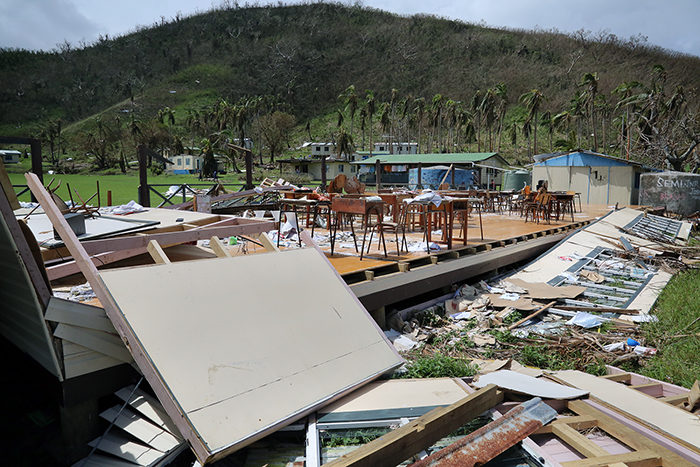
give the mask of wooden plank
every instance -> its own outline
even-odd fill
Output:
[[[676,395],[664,397],[659,398],[658,400],[665,402],[672,405],[677,406],[681,405],[686,402],[687,402],[688,398],[688,394],[679,394],[677,395]]]
[[[215,235],[221,237],[248,235],[265,232],[273,229],[275,224],[271,221],[264,221],[258,220],[253,223],[245,222],[239,218],[228,220],[205,226],[183,231],[147,234],[136,236],[109,238],[87,241],[81,243],[85,251],[89,254],[95,254],[107,251],[123,250],[146,247],[151,240],[156,240],[161,246],[167,246],[200,240],[207,240]]]
[[[116,332],[113,325],[107,316],[103,308],[88,305],[55,297],[51,297],[46,311],[45,318],[49,321],[73,325],[106,332],[116,334]]]
[[[209,241],[209,245],[219,258],[228,258],[233,257],[228,250],[217,236],[212,236]]]
[[[574,412],[580,415],[588,415],[598,420],[598,427],[610,435],[634,450],[641,451],[645,450],[650,451],[662,459],[661,466],[666,467],[697,467],[694,463],[690,462],[679,455],[660,445],[649,438],[626,426],[620,423],[584,402],[580,400],[567,402],[567,407]],[[621,460],[614,460],[610,462],[618,462]]]
[[[534,434],[551,434],[554,426],[562,424],[570,426],[576,430],[583,430],[592,428],[597,426],[597,420],[589,416],[569,416],[567,417],[559,418],[538,429]]]
[[[605,467],[615,463],[623,463],[630,467],[660,467],[662,464],[659,456],[653,452],[648,450],[642,450],[628,453],[602,456],[594,458],[584,459],[573,461],[561,462],[562,467]]]
[[[163,250],[156,240],[150,240],[147,247],[147,250],[153,259],[157,264],[170,264],[171,262]]]
[[[637,421],[696,452],[700,452],[700,434],[698,417],[682,410],[664,403],[626,386],[582,372],[571,370],[555,372],[555,377],[571,385],[590,392],[592,398]]]
[[[113,251],[97,254],[91,258],[94,265],[98,267],[143,254],[148,252],[146,247],[142,247],[133,249],[117,251]],[[78,263],[74,261],[67,262],[48,267],[47,272],[49,280],[52,281],[74,274],[81,273]]]
[[[272,241],[267,233],[264,232],[256,236],[258,240],[262,244],[266,251],[271,252],[278,252],[280,251],[274,242]]]
[[[539,315],[551,307],[556,304],[556,300],[554,300],[534,312],[528,316],[524,318],[509,326],[508,329],[511,330],[517,327],[527,321]]]
[[[662,396],[664,392],[663,385],[661,382],[653,382],[649,383],[627,386],[630,388],[655,398]]]
[[[629,373],[618,373],[614,374],[610,374],[601,376],[598,377],[600,378],[612,381],[619,382],[630,382],[632,377],[633,376]]]
[[[611,454],[605,450],[567,424],[560,424],[552,425],[552,433],[558,437],[585,457],[601,457],[609,455]]]
[[[393,379],[374,382],[368,384],[337,401],[318,410],[320,420],[324,414],[338,414],[345,413],[386,411],[392,409],[407,409],[421,407],[427,407],[448,406],[461,400],[474,390],[461,386],[461,379],[443,378],[427,378],[423,379]]]
[[[503,393],[497,391],[496,385],[489,385],[464,398],[460,401],[447,407],[438,408],[419,418],[345,455],[326,465],[330,467],[339,467],[352,466],[356,467],[386,465],[397,465],[418,452],[429,447],[438,440],[465,424],[503,400]]]
[[[109,422],[113,422],[117,426],[149,446],[162,452],[167,452],[176,447],[180,441],[171,434],[159,427],[154,425],[130,410],[125,409],[120,412],[120,405],[107,409],[99,415]]]
[[[69,226],[35,174],[29,173],[25,177],[32,192],[39,202],[66,245],[71,254],[95,292],[119,334],[130,349],[141,370],[150,382],[154,391],[168,413],[173,414],[179,413],[179,407],[166,387],[162,384],[156,384],[159,380],[157,373],[153,368],[148,357],[128,326],[121,318],[119,308],[105,288],[95,266],[90,259],[84,245],[81,245],[76,235]],[[197,456],[201,459],[207,458],[208,450],[197,436],[186,436]],[[191,433],[187,422],[182,419],[174,419],[181,433]],[[146,247],[147,243],[134,247]],[[123,249],[129,249],[126,245]]]
[[[128,363],[132,362],[133,358],[118,335],[113,334],[81,327],[59,323],[54,332],[54,336],[64,339],[121,361]]]
[[[5,168],[4,163],[0,160],[0,187],[4,192],[7,198],[9,204],[12,210],[16,210],[22,208],[15,193],[14,188],[10,180]]]

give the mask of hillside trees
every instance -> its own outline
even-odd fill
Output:
[[[544,94],[540,90],[534,89],[520,96],[520,101],[524,103],[528,111],[528,115],[526,123],[529,123],[529,127],[531,126],[533,132],[534,148],[534,153],[538,155],[537,136],[537,127],[539,123],[538,114],[543,103],[547,100]],[[528,142],[528,157],[530,154],[530,148]],[[528,133],[529,135],[529,128]]]
[[[375,97],[373,91],[368,89],[366,92],[366,101],[364,106],[365,110],[366,120],[366,124],[369,128],[369,145],[370,157],[372,156],[372,152],[373,148],[372,144],[373,122],[373,118],[376,111],[376,102]]]
[[[60,162],[61,150],[64,143],[64,138],[62,134],[63,124],[61,119],[49,120],[42,129],[40,133],[40,137],[43,142],[48,145],[48,153],[44,152],[44,156],[51,165],[54,170],[58,170]]]
[[[345,106],[345,110],[349,112],[350,122],[350,137],[353,138],[354,128],[354,122],[355,114],[358,108],[359,104],[359,98],[355,90],[355,85],[350,85],[339,95],[339,99],[342,99]]]
[[[597,137],[596,112],[596,97],[598,90],[598,73],[585,73],[582,78],[580,86],[584,87],[583,99],[587,107],[590,121],[590,127],[593,137],[593,151],[597,152],[598,148]]]
[[[296,123],[295,117],[289,114],[279,111],[275,111],[274,113],[263,116],[260,120],[260,128],[263,140],[270,152],[270,162],[274,163],[276,156],[280,154],[282,150],[288,143],[289,134]],[[345,132],[341,127],[341,133]]]
[[[651,150],[664,132],[676,128],[674,140],[681,156],[689,146],[698,99],[693,91],[700,86],[700,59],[652,47],[639,38],[627,40],[580,30],[570,36],[555,30],[530,32],[502,30],[422,15],[404,17],[356,5],[320,2],[286,6],[221,7],[209,13],[157,23],[121,37],[104,37],[92,45],[62,44],[56,51],[37,53],[0,49],[0,131],[12,136],[38,135],[47,123],[61,118],[65,143],[55,153],[85,153],[82,139],[89,134],[98,142],[99,132],[91,118],[98,112],[111,129],[114,116],[123,112],[140,121],[142,143],[151,140],[153,149],[176,148],[178,137],[192,147],[203,137],[212,137],[214,146],[237,139],[244,145],[246,136],[254,139],[260,163],[268,150],[262,142],[260,119],[278,110],[298,117],[303,122],[331,114],[342,100],[345,130],[356,140],[353,121],[358,118],[364,146],[368,130],[371,142],[379,135],[378,102],[389,102],[390,129],[385,131],[393,141],[418,140],[420,151],[493,150],[512,160],[522,149],[502,132],[515,128],[521,141],[535,138],[536,153],[540,151],[540,131],[548,131],[550,152],[558,141],[561,147],[594,149],[655,164],[667,164],[660,152]],[[507,96],[520,96],[535,88],[549,98],[540,108],[538,118],[512,126],[526,103]],[[685,103],[671,103],[668,94],[659,100],[679,112],[666,114],[659,103],[656,120],[650,120],[649,94],[683,85]],[[123,144],[107,144],[108,150],[131,152],[131,123],[124,122]],[[221,121],[211,106],[221,98],[229,104],[231,114]],[[376,98],[374,111],[369,116],[366,95],[356,90],[369,89]],[[158,110],[171,109],[175,123],[164,113],[160,130],[155,128]],[[653,75],[648,76],[650,62],[662,65]],[[434,96],[443,96],[442,106],[432,106]],[[690,155],[682,166],[687,168],[694,155]],[[551,112],[551,124],[542,115]],[[187,112],[196,109],[200,117]]]

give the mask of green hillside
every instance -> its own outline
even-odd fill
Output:
[[[221,142],[252,136],[258,155],[266,161],[284,154],[305,140],[353,140],[358,149],[387,134],[396,139],[419,141],[423,152],[495,150],[516,164],[528,161],[530,152],[581,147],[633,158],[659,166],[669,159],[664,147],[682,156],[693,143],[695,132],[696,89],[700,83],[700,59],[647,45],[641,37],[627,39],[583,30],[569,36],[555,31],[500,30],[423,15],[405,17],[369,8],[330,2],[276,7],[222,7],[203,14],[164,21],[120,37],[105,37],[83,48],[65,43],[52,53],[0,49],[0,136],[42,136],[46,153],[86,160],[103,170],[133,158],[135,145],[144,143],[155,149],[210,146],[222,153]],[[693,154],[679,161],[680,168],[695,169]],[[355,88],[342,99],[337,98],[351,85]],[[353,99],[357,102],[353,119],[351,112]]]

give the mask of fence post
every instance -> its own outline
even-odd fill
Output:
[[[147,163],[147,153],[145,145],[139,145],[138,150],[139,172],[139,183],[138,192],[139,204],[145,207],[150,207],[150,196],[148,184]]]
[[[381,187],[381,175],[382,167],[381,163],[379,159],[377,159],[375,163],[375,169],[376,187],[377,191],[382,188]]]
[[[248,150],[243,151],[245,155],[246,177],[246,183],[244,189],[249,190],[254,188],[252,180],[252,169],[253,171],[252,162],[252,151]]]

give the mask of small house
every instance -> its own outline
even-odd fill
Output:
[[[353,162],[352,165],[361,165],[360,174],[367,174],[359,179],[367,183],[376,183],[374,174],[377,161],[381,166],[382,173],[381,182],[388,184],[400,184],[417,183],[409,180],[410,171],[421,165],[421,169],[439,165],[473,171],[474,185],[499,188],[502,183],[502,172],[510,166],[507,161],[497,153],[458,153],[436,154],[398,154],[392,155],[383,153],[363,160]],[[448,176],[447,182],[452,183],[452,177]]]
[[[0,156],[2,156],[2,162],[5,164],[15,164],[20,162],[20,156],[23,154],[19,151],[15,150],[0,150]]]
[[[541,155],[535,156],[535,162],[532,172],[532,181],[546,180],[550,191],[573,191],[580,194],[581,202],[593,204],[604,204],[637,205],[639,198],[640,174],[653,171],[640,163],[589,151],[578,150],[573,152]]]
[[[177,154],[179,155],[169,156],[168,159],[173,163],[165,168],[168,173],[179,174],[198,174],[202,169],[204,161],[204,155]],[[221,156],[215,155],[215,159],[217,164],[217,171],[224,174],[226,170],[226,159]]]
[[[405,154],[418,154],[418,143],[412,142],[395,142],[391,143],[383,142],[374,142],[374,153]]]

